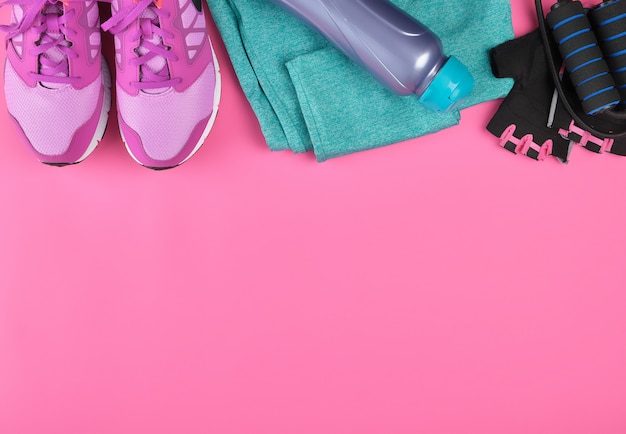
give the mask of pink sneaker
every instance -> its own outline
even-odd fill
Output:
[[[155,169],[164,169],[178,166],[192,156],[200,147],[208,135],[216,116],[221,88],[218,63],[209,38],[200,0],[112,0],[112,18],[102,25],[103,30],[108,30],[115,35],[118,118],[122,137],[131,156],[142,165]]]
[[[6,103],[9,112],[23,140],[41,162],[53,165],[66,165],[80,162],[92,152],[104,134],[110,106],[110,76],[101,55],[98,5],[96,1],[74,0],[5,0],[0,6],[12,5],[11,25],[1,27],[7,34],[7,58],[4,67]]]

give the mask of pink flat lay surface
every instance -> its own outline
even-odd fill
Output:
[[[461,124],[437,134],[318,164],[312,155],[270,152],[238,83],[214,24],[210,25],[222,71],[223,95],[215,126],[202,149],[180,168],[159,173],[139,167],[124,150],[113,115],[103,142],[84,163],[63,169],[38,164],[20,143],[1,101],[0,123],[0,434],[250,434],[447,433],[622,434],[626,432],[626,226],[626,159],[574,149],[569,166],[551,160],[540,163],[504,151],[484,129],[499,104],[495,101],[462,111]],[[515,34],[529,32],[535,25],[531,0],[512,0]],[[106,55],[111,59],[112,38],[104,37]]]

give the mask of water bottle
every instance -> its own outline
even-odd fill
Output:
[[[440,39],[424,25],[387,0],[271,0],[315,29],[355,62],[367,70],[388,89],[398,95],[416,94],[422,104],[438,112],[448,111],[458,106],[461,100],[470,93],[474,85],[474,80],[465,66],[456,57],[445,57]]]

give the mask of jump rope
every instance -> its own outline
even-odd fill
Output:
[[[615,131],[601,131],[588,124],[579,113],[583,113],[590,116],[603,116],[617,123],[626,125],[626,0],[607,0],[592,9],[586,10],[578,0],[560,0],[552,6],[545,19],[541,0],[535,0],[536,11],[549,67],[554,84],[563,105],[578,125],[598,137],[613,139],[626,138],[626,129]],[[558,46],[563,65],[574,88],[578,101],[573,104],[563,87],[561,69],[554,51],[554,43]]]

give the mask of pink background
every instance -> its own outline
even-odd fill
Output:
[[[312,155],[268,152],[255,118],[237,82],[214,26],[210,27],[223,71],[223,98],[215,127],[201,151],[181,168],[160,173],[141,168],[125,153],[114,119],[97,151],[81,165],[61,169],[38,164],[18,141],[3,107],[1,112],[0,225],[0,432],[4,434],[139,434],[448,433],[623,434],[626,430],[626,284],[625,273],[626,159],[575,149],[569,166],[550,161],[540,163],[503,151],[483,128],[499,103],[488,103],[463,111],[461,125],[431,136],[318,164]],[[523,34],[535,27],[531,0],[513,0],[515,34]]]

